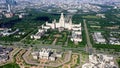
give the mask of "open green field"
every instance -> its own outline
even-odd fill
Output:
[[[109,11],[105,13],[104,13],[106,18],[95,18],[94,15],[96,14],[91,15],[93,14],[87,16],[87,15],[82,16],[87,20],[87,25],[88,29],[91,42],[92,43],[94,48],[99,49],[109,50],[107,49],[112,50],[114,50],[114,52],[120,52],[120,46],[118,45],[113,45],[109,43],[109,41],[110,37],[117,38],[119,39],[119,33],[113,33],[113,34],[110,32],[115,32],[113,31],[118,32],[119,32],[120,26],[120,22],[119,24],[120,20],[119,13],[118,11],[120,11],[120,10],[111,10]],[[94,41],[92,36],[93,34],[93,32],[101,32],[103,36],[106,40],[106,44],[100,44],[94,42],[96,41]],[[110,36],[110,34],[114,35],[112,36]]]
[[[61,36],[62,37],[58,37],[57,40],[56,45],[66,45],[65,42],[66,44],[69,33],[68,31],[64,31],[59,33]]]
[[[27,37],[23,42],[27,44],[52,44],[55,40],[56,38],[56,42],[53,44],[60,45],[64,45],[67,40],[68,34],[69,32],[68,31],[64,31],[60,32],[57,30],[50,30],[52,29],[48,30],[45,34],[46,35],[43,35],[40,39],[36,40],[30,38],[30,36]],[[36,31],[31,34],[35,34],[37,31],[36,29]]]
[[[9,64],[5,64],[7,65],[0,66],[0,68],[21,68],[15,63],[11,63]]]
[[[11,21],[14,22],[14,19],[16,23],[14,25],[13,24],[11,28],[15,29],[19,28],[20,30],[20,32],[25,32],[25,34],[23,35],[16,34],[4,37],[0,37],[0,41],[4,41],[5,43],[8,42],[8,43],[11,42],[19,42],[19,41],[25,44],[44,44],[51,45],[55,40],[56,39],[55,45],[60,45],[65,46],[63,45],[68,45],[68,47],[75,47],[81,46],[79,47],[84,47],[85,44],[83,42],[78,44],[77,46],[72,41],[68,40],[69,38],[67,37],[71,35],[70,32],[65,30],[66,31],[60,32],[57,30],[51,30],[46,33],[45,36],[44,36],[40,39],[36,40],[32,39],[30,39],[31,34],[35,34],[36,33],[38,28],[47,21],[50,22],[52,22],[55,18],[58,22],[60,14],[56,14],[44,13],[41,12],[41,13],[34,11],[29,11],[28,13],[29,15],[24,17],[23,19],[18,20],[18,17],[14,17],[12,20],[12,18],[8,19],[4,19],[1,23],[5,23],[3,22],[7,23]],[[74,16],[73,14],[73,23],[82,23],[83,19],[82,21],[82,17],[79,13],[79,15],[75,14]],[[83,36],[83,41],[85,41],[85,36]],[[17,37],[15,36],[21,36],[19,37],[15,38]]]
[[[101,18],[93,15],[88,15],[86,16],[81,16],[84,18],[90,18],[88,19],[92,18],[96,19]]]
[[[4,37],[2,36],[0,36],[0,41],[11,42],[18,42],[25,37],[30,33],[33,31],[35,30],[33,29],[37,29],[40,25],[41,27],[41,24],[45,23],[46,21],[50,22],[54,19],[57,19],[58,20],[59,13],[58,15],[56,14],[42,13],[43,12],[40,13],[36,11],[32,10],[31,11],[27,11],[28,15],[21,19],[20,19],[16,16],[15,16],[11,18],[5,18],[0,21],[0,26],[8,28],[16,29],[20,29],[20,32],[25,32],[25,34],[23,35],[16,34]],[[16,37],[17,35],[17,39]]]
[[[9,42],[17,42],[24,38],[24,37],[30,33],[33,29],[25,30],[27,29],[20,29],[19,32],[16,33],[12,35],[8,36],[0,36],[0,41]],[[25,33],[23,34],[18,34],[20,33]]]
[[[118,60],[118,64],[120,68],[120,60]]]

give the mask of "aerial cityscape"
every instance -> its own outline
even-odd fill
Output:
[[[0,0],[0,68],[120,68],[120,0]]]

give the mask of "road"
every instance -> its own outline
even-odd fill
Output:
[[[55,45],[57,46],[53,45],[33,45],[39,49],[44,48],[45,48],[58,49],[71,50],[72,50],[85,51],[85,48],[83,47],[72,48],[66,47],[62,47],[62,45]]]
[[[88,53],[91,54],[93,53],[93,48],[91,43],[90,40],[89,34],[86,22],[85,18],[83,21],[84,25],[85,32],[86,34],[87,46],[86,45]]]
[[[35,29],[26,36],[22,39],[19,41],[22,42],[23,41],[32,34],[34,34],[32,33],[36,31],[36,29]]]

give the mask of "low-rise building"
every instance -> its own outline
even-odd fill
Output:
[[[39,39],[44,35],[45,31],[44,29],[39,29],[37,33],[35,35],[31,35],[31,39]]]
[[[93,38],[95,42],[99,44],[99,43],[102,44],[106,44],[106,40],[105,39],[102,35],[101,32],[94,32],[93,34]]]
[[[4,14],[6,18],[10,18],[13,17],[13,13],[6,13]]]
[[[106,14],[97,14],[95,15],[102,18],[106,18],[105,15]]]
[[[61,52],[55,52],[54,49],[48,49],[42,48],[41,50],[36,52],[32,52],[31,54],[33,57],[33,59],[46,59],[51,61],[55,61],[57,57],[58,58],[61,58],[63,53]]]
[[[89,55],[89,62],[84,64],[83,66],[82,64],[82,68],[118,68],[116,64],[115,63],[114,58],[111,56],[100,54],[91,54],[93,55]]]
[[[72,34],[71,41],[78,42],[82,42],[82,33],[81,28],[81,24],[74,24],[72,30]]]
[[[63,53],[64,52],[56,52],[55,54],[57,55],[55,56],[61,58]]]
[[[80,31],[72,31],[72,34],[71,41],[80,42],[82,41],[82,32]]]
[[[110,38],[109,41],[110,44],[115,45],[120,45],[120,40],[116,38]]]
[[[120,37],[120,32],[118,31],[113,31],[111,32],[110,32],[109,36],[111,37],[108,38],[109,44],[116,45],[120,45],[120,39],[119,35]]]
[[[14,48],[9,48],[11,47],[7,48],[0,46],[0,63],[5,62],[9,59],[9,54],[13,49]]]
[[[2,33],[2,36],[9,36],[14,34],[20,31],[19,30],[19,29],[14,30],[16,31],[10,32],[8,32],[12,30],[10,29],[5,29],[4,31],[0,32],[1,35]]]
[[[56,59],[56,54],[52,54],[49,58],[51,61],[55,61]]]
[[[34,52],[31,53],[33,57],[33,59],[38,59],[38,51]]]

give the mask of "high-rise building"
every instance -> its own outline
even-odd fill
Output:
[[[59,20],[59,22],[55,22],[57,21],[55,20],[51,23],[46,22],[45,25],[43,23],[42,28],[44,29],[48,29],[52,28],[53,29],[57,29],[55,28],[59,29],[60,32],[64,30],[65,29],[72,30],[72,34],[71,41],[77,42],[81,42],[82,40],[82,36],[81,27],[81,23],[77,24],[73,24],[72,22],[72,18],[69,19],[69,18],[64,17],[64,15],[62,12]]]
[[[11,8],[10,4],[8,4],[8,8],[7,12],[11,12]]]
[[[6,3],[6,0],[0,0],[0,4],[2,4]]]
[[[6,0],[7,4],[14,5],[16,5],[16,1],[14,0]]]
[[[14,5],[16,5],[16,1],[14,0],[6,0],[7,10],[7,12],[11,12],[11,10]]]

